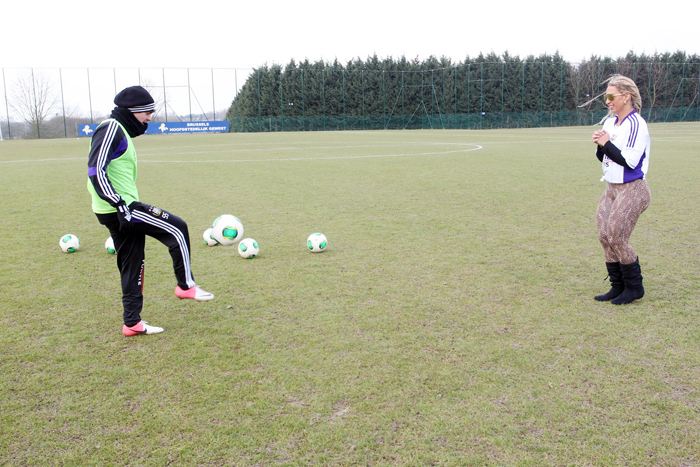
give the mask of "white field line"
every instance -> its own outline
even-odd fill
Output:
[[[299,147],[305,143],[284,143],[276,147],[243,148],[239,146],[256,145],[261,143],[247,143],[237,144],[238,147],[213,151],[202,149],[207,147],[226,146],[224,145],[176,146],[172,148],[180,152],[168,152],[170,148],[159,148],[156,153],[145,149],[139,150],[139,162],[146,163],[198,163],[231,162],[271,162],[321,160],[342,160],[372,158],[406,157],[425,156],[435,156],[476,151],[492,145],[564,143],[580,143],[587,140],[575,139],[559,140],[549,140],[537,139],[535,140],[503,141],[495,141],[476,143],[423,142],[397,143],[404,146],[410,145],[460,146],[464,148],[451,150],[414,153],[403,152],[394,154],[386,154],[354,155],[330,157],[291,157],[260,159],[236,159],[230,158],[220,159],[198,160],[148,159],[149,156],[162,156],[164,152],[169,156],[182,156],[202,154],[224,154],[266,152],[329,150],[340,150],[397,146],[396,143],[386,143],[359,145],[332,145]],[[30,159],[1,161],[0,164],[48,162],[87,161],[87,153],[85,157]],[[698,144],[700,141],[677,138],[668,135],[656,137],[652,141],[692,144]],[[198,148],[198,151],[181,151],[187,147]]]
[[[148,159],[148,155],[155,156],[143,150],[139,157],[139,163],[193,163],[248,162],[272,162],[318,160],[337,160],[371,158],[430,156],[469,152],[483,149],[481,145],[469,143],[407,143],[414,145],[421,145],[462,146],[462,148],[453,150],[410,153],[406,152],[391,154],[364,154],[329,157],[290,157],[259,159],[251,159],[229,158],[201,160]],[[228,154],[239,152],[268,152],[325,150],[339,150],[365,148],[374,148],[382,146],[397,146],[393,144],[380,145],[343,146],[337,145],[306,147],[265,147],[258,149],[240,149],[220,150],[215,153]],[[0,163],[23,163],[44,162],[87,161],[87,155],[83,157],[35,159],[0,161]],[[212,151],[195,151],[191,152],[168,153],[168,156],[176,156],[206,154],[212,154]],[[158,150],[158,155],[162,155],[162,150]]]
[[[273,162],[296,161],[325,160],[349,160],[354,159],[377,158],[411,157],[420,156],[435,156],[459,153],[464,153],[483,149],[481,145],[470,144],[468,148],[445,151],[410,153],[382,154],[368,154],[341,156],[317,157],[294,157],[276,158],[254,159],[222,159],[200,160],[147,160],[141,159],[140,162],[147,163],[195,163],[246,162],[254,163],[255,162]],[[339,149],[336,146],[332,149]],[[284,150],[290,150],[291,148]],[[300,148],[295,149],[300,150]]]
[[[78,158],[74,157],[72,158],[60,158],[38,159],[15,160],[1,161],[0,160],[0,164],[23,163],[46,162],[51,162],[58,161],[63,162],[68,161],[81,160],[86,161],[86,157]]]

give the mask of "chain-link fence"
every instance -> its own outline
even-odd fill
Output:
[[[167,122],[224,120],[238,90],[252,70],[248,69],[136,68],[131,69],[113,68],[52,68],[15,69],[3,68],[0,77],[0,131],[4,139],[74,137],[78,135],[78,123],[98,123],[109,115],[114,106],[113,101],[115,95],[123,88],[137,84],[146,87],[155,98],[157,109],[154,120]]]
[[[110,114],[116,92],[128,86],[140,83],[154,95],[158,108],[154,121],[197,121],[228,120],[233,132],[395,129],[437,128],[452,129],[512,128],[594,124],[606,114],[602,99],[580,106],[605,91],[605,79],[616,72],[635,79],[642,95],[644,116],[649,122],[700,121],[700,62],[634,62],[591,59],[585,63],[571,64],[561,60],[516,60],[477,61],[453,66],[436,66],[430,63],[350,63],[346,66],[306,63],[248,69],[135,68],[131,69],[84,68],[40,69],[3,69],[0,78],[0,134],[4,139],[76,137],[78,124],[98,122]]]
[[[594,61],[573,65],[563,62],[525,62],[509,63],[502,61],[474,63],[450,67],[416,70],[337,69],[328,67],[310,67],[264,68],[255,70],[237,95],[228,117],[233,131],[288,131],[440,128],[449,129],[515,128],[592,124],[601,120],[607,113],[602,97],[584,105],[606,90],[605,80],[613,74],[623,74],[633,78],[638,85],[643,102],[643,116],[651,122],[700,120],[700,63],[617,63],[609,61]]]

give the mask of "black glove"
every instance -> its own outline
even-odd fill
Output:
[[[133,218],[129,208],[124,201],[120,201],[120,203],[116,206],[117,210],[117,213],[120,225],[119,230],[125,233],[130,231],[133,225]]]

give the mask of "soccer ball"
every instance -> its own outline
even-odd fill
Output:
[[[222,245],[233,245],[242,239],[244,230],[240,219],[230,214],[224,214],[216,219],[213,223],[212,227],[211,236]]]
[[[217,240],[212,237],[212,228],[210,227],[203,232],[203,239],[204,243],[208,246],[214,246],[220,244]]]
[[[79,239],[76,235],[72,234],[67,234],[60,238],[59,244],[63,252],[70,253],[77,251],[80,247]]]
[[[307,242],[307,246],[310,251],[316,253],[325,251],[327,247],[328,243],[327,239],[325,235],[321,233],[313,233],[308,237]]]
[[[251,259],[257,256],[259,252],[259,246],[258,242],[251,238],[246,238],[241,240],[237,248],[240,256],[246,259]]]
[[[106,251],[110,254],[116,254],[116,250],[115,247],[114,242],[111,236],[109,236],[106,241],[105,243],[105,247]]]

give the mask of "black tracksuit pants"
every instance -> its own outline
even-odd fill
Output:
[[[172,258],[174,270],[178,285],[185,290],[195,285],[190,266],[190,242],[187,224],[179,217],[153,206],[135,201],[129,207],[133,217],[133,225],[129,232],[120,232],[117,213],[103,214],[96,214],[100,223],[106,226],[114,242],[117,253],[117,264],[121,278],[124,325],[132,326],[140,322],[143,303],[143,283],[145,260],[145,236],[151,236],[166,245]]]

